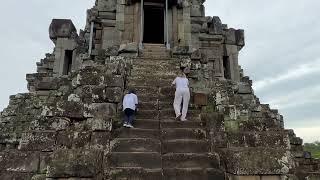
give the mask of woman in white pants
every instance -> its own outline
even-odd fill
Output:
[[[177,121],[179,118],[181,121],[185,121],[187,120],[186,117],[188,109],[188,107],[190,99],[189,82],[184,72],[181,71],[181,73],[175,79],[172,83],[172,85],[175,85],[176,87],[175,97],[173,106],[175,111]],[[183,101],[182,112],[181,111],[181,105]]]

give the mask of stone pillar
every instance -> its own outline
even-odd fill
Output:
[[[184,0],[181,4],[181,8],[183,9],[178,9],[178,20],[177,18],[178,24],[178,40],[181,42],[176,46],[180,46],[189,47],[191,42],[191,27],[190,8],[190,3],[187,1],[189,0]]]
[[[240,71],[239,67],[238,58],[239,54],[238,47],[237,45],[226,45],[226,54],[229,58],[230,70],[231,79],[236,82],[240,82]]]
[[[140,17],[140,38],[139,49],[143,49],[143,35],[144,31],[143,33],[144,29],[144,0],[141,0],[140,15],[141,19]]]
[[[166,48],[169,49],[170,49],[169,34],[169,20],[168,5],[168,0],[166,0],[166,11],[165,9],[166,15],[165,13],[166,19]]]
[[[65,64],[65,55],[66,50],[68,50],[73,51],[73,56],[72,54],[73,59],[72,60],[72,64],[75,64],[74,59],[75,61],[75,55],[76,55],[74,50],[77,46],[75,40],[66,38],[57,38],[56,45],[54,49],[55,60],[54,64],[54,68],[53,70],[56,76],[62,76]]]
[[[185,1],[185,3],[183,9],[183,45],[186,46],[190,46],[191,42],[191,26],[190,9],[190,5],[188,1]]]
[[[89,53],[87,54],[91,55],[92,54],[93,40],[93,36],[94,26],[94,22],[91,22],[90,33],[89,48]]]

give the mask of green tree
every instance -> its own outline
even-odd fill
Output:
[[[305,143],[304,146],[304,150],[312,153],[312,157],[316,158],[320,158],[320,141],[315,141],[317,142],[309,143]]]

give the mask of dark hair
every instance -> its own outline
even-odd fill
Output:
[[[187,67],[185,67],[180,67],[180,69],[183,73],[186,68]]]
[[[128,92],[128,94],[135,94],[135,90],[134,89],[130,89]]]

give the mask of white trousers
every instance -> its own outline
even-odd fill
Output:
[[[182,115],[181,118],[182,121],[186,120],[187,110],[188,112],[188,107],[190,99],[190,93],[189,88],[178,88],[180,89],[176,89],[175,95],[174,104],[173,104],[176,116],[177,117],[181,115]],[[182,112],[181,114],[181,107],[183,101]]]

